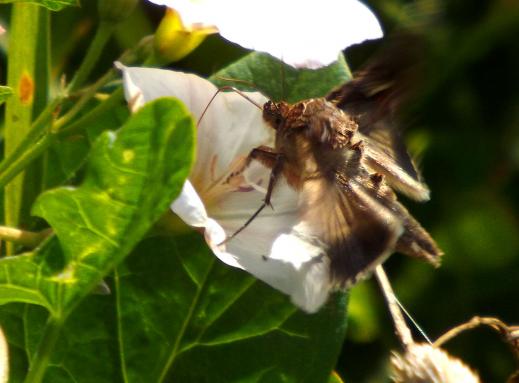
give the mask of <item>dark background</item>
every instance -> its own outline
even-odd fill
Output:
[[[371,0],[369,4],[380,18],[387,34],[403,29],[411,29],[424,37],[424,74],[416,85],[417,92],[407,107],[404,120],[405,136],[411,152],[417,159],[432,193],[431,202],[420,204],[401,198],[414,215],[431,233],[445,253],[442,266],[438,269],[397,255],[390,258],[386,268],[401,301],[432,340],[475,315],[497,317],[510,324],[519,324],[519,171],[519,1],[475,1],[470,0],[432,1]],[[336,369],[346,382],[379,382],[387,379],[387,361],[391,350],[399,349],[383,300],[374,281],[368,281],[355,288],[350,295],[348,335]],[[479,372],[485,382],[503,382],[515,367],[512,354],[496,333],[482,328],[461,335],[446,345],[449,352],[460,357]],[[53,20],[54,73],[72,73],[83,56],[95,26],[95,1],[82,1],[82,8],[66,10]],[[129,20],[121,25],[95,76],[107,68],[123,48],[134,45],[142,36],[153,32],[161,17],[162,9],[142,2]],[[217,36],[211,36],[196,51],[174,67],[208,75],[245,54],[243,50],[228,44]],[[387,42],[382,40],[350,48],[344,53],[353,70],[358,69]],[[0,44],[0,83],[5,83],[5,48]],[[8,6],[0,7],[0,23],[6,24]]]
[[[417,94],[408,105],[405,121],[412,122],[405,127],[409,148],[418,158],[425,178],[432,191],[431,201],[423,205],[404,201],[415,216],[431,233],[445,253],[442,268],[435,270],[423,264],[397,256],[391,257],[386,265],[398,296],[426,333],[433,339],[456,325],[468,320],[475,315],[497,317],[509,324],[519,324],[519,223],[517,214],[519,201],[519,2],[515,1],[371,1],[370,4],[383,21],[386,32],[408,28],[417,31],[424,37],[425,64]],[[346,382],[381,381],[389,351],[398,346],[392,333],[390,321],[375,283],[371,281],[354,291],[350,311],[352,318],[338,368]],[[461,358],[478,371],[485,382],[503,382],[515,367],[512,354],[496,333],[485,327],[461,335],[446,345],[447,350]],[[368,56],[385,42],[379,42],[347,50],[346,54],[353,68],[358,68]],[[367,304],[375,305],[370,308],[357,308]]]

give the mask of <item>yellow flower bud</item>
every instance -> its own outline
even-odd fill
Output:
[[[168,9],[155,34],[155,51],[159,59],[169,62],[174,62],[180,60],[196,49],[209,34],[218,33],[217,29],[213,26],[209,26],[201,24],[184,25],[177,11],[173,9]]]

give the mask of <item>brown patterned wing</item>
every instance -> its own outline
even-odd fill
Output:
[[[397,199],[395,194],[391,188],[386,184],[383,177],[377,173],[370,176],[369,182],[364,182],[363,186],[366,192],[374,199],[375,199],[387,209],[391,211],[395,218],[399,220],[403,227],[403,231],[396,244],[395,250],[403,254],[413,257],[423,259],[436,266],[440,264],[440,258],[443,253],[429,234],[420,224]]]
[[[358,128],[366,144],[366,160],[372,169],[385,175],[389,185],[416,200],[423,201],[429,199],[429,191],[414,163],[409,155],[397,126],[396,112],[404,99],[409,99],[408,91],[416,75],[417,70],[413,65],[417,60],[418,55],[412,48],[417,46],[416,42],[407,39],[394,40],[392,45],[386,51],[379,55],[362,71],[356,73],[355,78],[329,94],[326,98],[354,119],[358,124]]]
[[[354,182],[341,184],[321,178],[306,181],[303,187],[303,194],[302,219],[310,228],[311,233],[319,238],[326,246],[326,252],[330,259],[331,282],[340,288],[346,288],[366,277],[393,252],[398,239],[402,232],[403,228],[401,224],[391,211],[376,201]]]

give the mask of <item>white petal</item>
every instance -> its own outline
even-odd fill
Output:
[[[259,279],[290,296],[294,304],[308,312],[315,312],[324,304],[330,291],[328,258],[323,255],[323,247],[304,238],[302,225],[298,223],[299,217],[297,205],[298,195],[283,181],[275,190],[272,201],[274,210],[268,207],[245,229],[223,247],[213,249],[216,255],[228,264],[237,264]],[[249,192],[235,192],[226,197],[217,213],[211,212],[229,235],[241,227],[244,223],[261,204],[263,193],[253,190]]]
[[[329,276],[329,260],[323,252],[323,248],[315,245],[302,238],[295,231],[288,235],[284,234],[277,238],[273,245],[270,257],[268,258],[268,262],[277,261],[291,265],[294,270],[292,280],[286,281],[285,292],[291,296],[293,303],[308,312],[315,312],[327,301],[331,286]]]
[[[217,95],[207,109],[198,127],[197,148],[197,159],[192,174],[192,180],[198,188],[203,188],[217,177],[228,171],[231,163],[239,157],[246,157],[251,149],[260,145],[272,145],[274,137],[274,131],[263,122],[261,110],[236,92],[222,92]],[[195,121],[199,118],[218,89],[208,81],[197,76],[180,72],[150,68],[142,68],[126,67],[117,63],[118,68],[123,71],[125,92],[128,101],[136,110],[145,103],[160,97],[178,97],[194,115]],[[268,100],[258,92],[247,92],[246,95],[260,105]]]
[[[0,383],[7,383],[9,379],[9,365],[8,344],[5,337],[2,329],[0,327]]]
[[[205,238],[208,244],[211,248],[216,256],[223,262],[230,266],[243,269],[243,267],[238,261],[235,256],[231,254],[226,252],[223,245],[219,246],[226,238],[226,234],[223,228],[213,219],[209,219],[206,228],[205,233]]]
[[[223,37],[246,48],[266,52],[296,67],[316,68],[330,64],[337,59],[339,53],[348,46],[370,39],[376,39],[384,36],[376,16],[363,4],[357,0],[287,0],[280,1],[276,0],[249,1],[239,0],[221,0],[217,1],[205,0],[192,1],[184,0],[169,1],[154,1],[177,9],[183,19],[215,25]]]
[[[326,301],[331,288],[329,280],[329,267],[328,258],[323,255],[323,248],[301,238],[295,231],[277,236],[273,241],[269,238],[272,234],[277,235],[276,221],[283,220],[278,217],[260,218],[255,221],[256,225],[249,231],[245,230],[227,244],[227,251],[214,252],[221,258],[234,259],[241,267],[259,279],[290,296],[293,303],[307,312],[312,313],[317,311]]]
[[[226,1],[230,7],[218,13],[219,18],[215,23],[222,36],[247,48],[266,52],[295,67],[316,68],[330,64],[337,59],[339,53],[348,46],[360,43],[365,40],[379,38],[383,35],[380,24],[372,12],[364,5],[356,0],[322,0],[318,2],[307,0],[267,0],[251,2],[235,0]],[[255,15],[251,17],[236,16],[236,15]]]
[[[177,214],[184,222],[194,227],[201,227],[205,228],[204,235],[207,242],[214,252],[222,261],[231,266],[239,268],[243,268],[232,255],[223,252],[218,248],[218,244],[225,240],[226,234],[223,228],[214,220],[208,217],[202,201],[190,182],[186,181],[180,195],[171,205],[171,210]]]
[[[199,227],[206,227],[208,219],[206,210],[202,201],[192,185],[190,181],[186,181],[180,194],[170,206],[171,210],[177,214],[180,218],[190,226]]]

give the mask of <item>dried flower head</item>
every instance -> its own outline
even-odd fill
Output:
[[[391,359],[392,378],[395,383],[474,383],[480,382],[479,376],[458,359],[451,356],[446,352],[441,349],[425,343],[414,343],[409,346],[404,354],[395,353]]]

